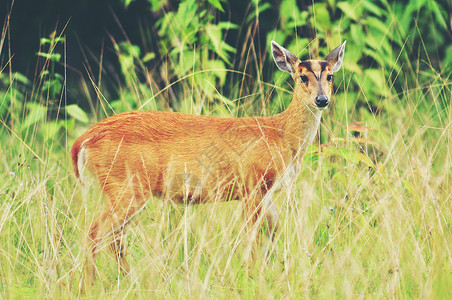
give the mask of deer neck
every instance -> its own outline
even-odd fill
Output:
[[[301,97],[302,93],[295,90],[292,101],[288,108],[281,114],[282,124],[284,131],[285,146],[292,150],[293,155],[301,158],[309,145],[312,144],[314,138],[319,128],[322,111],[307,105],[305,103]]]

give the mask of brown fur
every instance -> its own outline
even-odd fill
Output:
[[[315,98],[320,94],[331,96],[332,84],[326,80],[337,60],[301,62],[279,45],[273,44],[275,61],[282,70],[291,72],[295,83],[293,99],[287,110],[274,116],[241,118],[219,118],[178,113],[153,111],[135,111],[123,113],[110,117],[96,124],[76,140],[71,150],[73,166],[77,178],[81,175],[80,159],[99,182],[107,198],[105,210],[92,224],[88,236],[86,272],[89,279],[94,279],[95,258],[101,241],[110,234],[115,234],[111,244],[122,270],[128,272],[129,266],[124,257],[122,240],[123,228],[133,215],[142,209],[152,194],[176,202],[194,203],[242,199],[246,218],[251,224],[255,223],[262,212],[274,231],[278,222],[278,213],[271,199],[272,192],[288,173],[290,167],[296,170],[306,148],[312,141],[319,125],[321,112],[315,105]],[[309,79],[309,84],[301,83],[300,75],[306,75]]]

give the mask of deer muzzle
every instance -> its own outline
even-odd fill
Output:
[[[322,108],[326,107],[329,103],[329,98],[325,95],[320,95],[315,98],[315,105],[316,103],[317,107]]]

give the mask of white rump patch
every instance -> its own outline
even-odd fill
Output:
[[[83,186],[84,185],[87,184],[86,183],[83,171],[86,165],[87,161],[87,149],[88,148],[84,147],[84,143],[88,141],[90,139],[87,139],[81,144],[79,153],[78,154],[77,166],[79,174],[79,179]]]

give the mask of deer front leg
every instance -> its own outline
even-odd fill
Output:
[[[279,222],[279,214],[275,204],[273,202],[271,194],[263,195],[259,193],[259,194],[246,198],[246,200],[243,204],[244,213],[246,222],[249,229],[250,238],[246,248],[247,249],[244,255],[246,261],[250,253],[253,257],[258,253],[262,251],[263,257],[268,258],[270,248],[272,244]],[[265,232],[267,239],[263,239],[262,240],[261,228],[264,222],[266,224],[264,233]],[[264,248],[260,247],[265,244]],[[257,250],[261,248],[261,251]],[[266,240],[266,242],[262,242]]]
[[[262,203],[263,201],[263,205],[264,219],[266,220],[267,224],[267,236],[273,240],[279,225],[279,213],[277,208],[274,202],[273,201],[272,194],[269,193],[264,196]]]
[[[257,193],[254,195],[246,198],[244,204],[243,204],[245,219],[249,228],[254,228],[258,229],[265,220],[266,222],[266,235],[273,239],[275,233],[278,227],[279,223],[279,213],[276,206],[273,201],[271,193],[264,194],[262,193]]]

